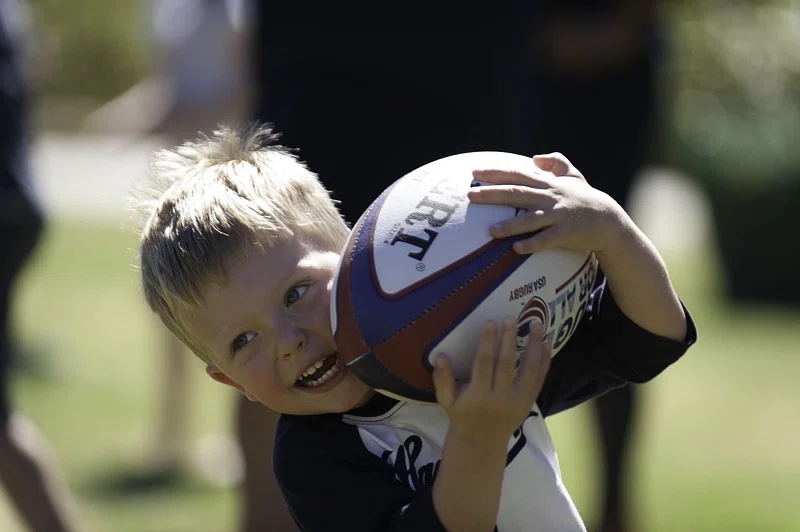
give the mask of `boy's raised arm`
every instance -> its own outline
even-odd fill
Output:
[[[664,262],[652,243],[627,217],[620,217],[619,231],[610,230],[612,238],[607,248],[596,254],[600,266],[605,274],[608,286],[618,306],[631,320],[641,327],[660,336],[680,341],[687,336],[687,321],[680,301],[672,285]]]
[[[502,204],[524,209],[519,215],[498,224],[491,229],[492,236],[498,238],[529,233],[534,234],[515,243],[514,248],[519,253],[531,253],[551,248],[560,248],[595,252],[615,300],[622,311],[639,326],[657,335],[683,341],[687,332],[687,321],[679,299],[672,286],[665,264],[653,244],[633,222],[621,206],[605,193],[589,186],[581,173],[560,153],[535,156],[533,161],[543,173],[526,173],[487,169],[474,172],[476,178],[493,186],[471,188],[469,194],[470,200],[477,203]]]

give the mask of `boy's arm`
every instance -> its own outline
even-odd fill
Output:
[[[545,414],[551,414],[628,382],[643,382],[654,376],[681,355],[696,338],[694,327],[673,288],[663,261],[653,245],[618,204],[606,194],[589,186],[581,174],[562,154],[535,156],[533,161],[538,168],[530,171],[480,170],[473,172],[477,180],[495,185],[469,189],[469,199],[477,203],[509,205],[518,208],[521,214],[498,224],[489,231],[495,239],[523,235],[514,245],[515,252],[526,254],[552,248],[594,251],[608,283],[592,301],[591,316],[585,316],[578,330],[554,361],[545,386],[539,404]]]
[[[657,335],[679,341],[683,340],[687,333],[687,321],[682,305],[671,283],[668,272],[663,260],[653,244],[623,211],[611,215],[607,221],[608,244],[601,250],[596,253],[599,265],[605,274],[607,283],[616,303],[622,312],[640,327]]]
[[[463,435],[451,429],[445,439],[441,461],[432,492],[432,501],[437,514],[449,531],[470,530],[491,532],[494,528],[498,513],[503,477],[506,465],[508,437],[475,439],[470,435]]]
[[[654,334],[681,341],[687,333],[687,323],[682,306],[673,288],[663,260],[651,242],[633,222],[621,206],[606,194],[589,186],[581,173],[561,154],[555,153],[532,158],[539,171],[478,170],[473,173],[478,180],[490,182],[496,186],[471,188],[468,194],[471,202],[508,205],[520,209],[521,214],[498,224],[489,231],[494,238],[531,234],[514,243],[515,252],[525,254],[556,248],[595,252],[600,265],[607,277],[609,286],[621,310],[638,325]]]

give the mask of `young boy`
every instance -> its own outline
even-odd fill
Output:
[[[606,279],[594,290],[581,327],[553,361],[540,329],[535,329],[519,368],[515,370],[515,330],[508,320],[487,324],[476,350],[472,381],[456,386],[446,352],[437,357],[434,375],[438,404],[406,403],[377,394],[356,378],[339,359],[330,325],[329,302],[339,254],[350,231],[315,175],[288,150],[272,144],[276,139],[267,128],[236,131],[223,127],[211,135],[156,154],[142,204],[149,217],[142,229],[140,256],[145,299],[166,325],[205,362],[210,377],[283,414],[275,444],[274,471],[297,525],[305,531],[446,530],[527,531],[586,530],[560,478],[559,464],[543,418],[578,404],[624,383],[648,381],[680,357],[696,338],[695,327],[673,289],[661,257],[615,201],[595,188],[559,153],[533,158],[546,177],[487,169],[475,172],[478,179],[495,184],[470,190],[470,201],[511,205],[527,212],[490,229],[495,238],[539,231],[514,245],[517,253],[532,253],[548,247],[594,250]]]

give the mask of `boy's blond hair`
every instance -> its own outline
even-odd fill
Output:
[[[169,329],[198,356],[208,362],[207,356],[182,324],[181,311],[202,305],[202,292],[209,282],[224,282],[227,266],[245,257],[254,250],[301,235],[310,236],[318,243],[340,249],[348,236],[348,228],[329,195],[316,176],[286,148],[275,144],[277,138],[267,126],[253,125],[242,130],[222,125],[212,133],[154,153],[148,179],[133,188],[135,206],[146,218],[141,230],[139,257],[143,291],[147,303]]]

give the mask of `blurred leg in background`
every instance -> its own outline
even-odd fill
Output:
[[[636,177],[650,157],[657,123],[657,83],[660,49],[660,26],[656,18],[656,2],[629,1],[578,8],[574,2],[543,2],[532,36],[532,65],[526,81],[531,90],[523,117],[525,147],[538,153],[562,151],[588,178],[592,185],[607,193],[625,207]],[[596,530],[603,532],[629,532],[637,529],[630,509],[629,466],[635,426],[640,401],[639,390],[634,386],[627,386],[608,393],[593,402],[592,407],[597,424],[601,464],[601,513]]]
[[[148,27],[153,39],[157,68],[153,75],[95,111],[84,123],[85,130],[110,131],[127,136],[159,135],[170,145],[196,136],[199,131],[207,132],[219,122],[246,120],[251,100],[251,91],[246,64],[249,58],[248,0],[160,0],[152,2]],[[191,366],[194,362],[184,346],[165,328],[158,323],[160,379],[154,438],[147,463],[132,481],[144,488],[175,483],[186,469],[191,447]],[[239,530],[251,532],[284,532],[296,530],[274,479],[271,457],[278,414],[239,395],[235,403],[233,418],[243,469],[241,480]]]
[[[426,3],[415,1],[392,7],[389,17],[369,2],[341,5],[322,2],[257,3],[253,34],[253,60],[256,118],[273,124],[282,144],[290,146],[340,202],[339,208],[348,223],[354,224],[371,203],[396,179],[421,165],[455,153],[493,149],[512,151],[517,130],[509,126],[519,97],[513,73],[522,50],[523,20],[507,9],[477,10],[454,1]],[[253,411],[253,417],[242,416],[241,441],[253,444],[260,441],[264,470],[251,484],[253,501],[263,501],[264,513],[248,524],[245,530],[282,532],[296,529],[287,518],[279,524],[268,512],[287,514],[285,506],[272,479],[272,435],[263,434],[263,440],[252,433],[254,426],[265,432],[265,425],[246,420],[256,418],[260,407],[241,398],[242,409]],[[363,19],[377,21],[375,26],[360,24]],[[257,469],[247,465],[248,474],[259,474]],[[457,23],[451,14],[459,10]]]
[[[76,530],[76,508],[66,484],[60,476],[55,458],[47,443],[31,421],[12,409],[9,398],[8,379],[16,347],[13,340],[12,314],[15,284],[22,269],[37,245],[43,226],[43,217],[30,189],[28,121],[29,100],[22,48],[27,28],[23,25],[27,11],[17,1],[1,0],[0,5],[0,139],[0,266],[0,481],[13,506],[31,530],[42,532]]]
[[[288,511],[274,476],[272,464],[272,451],[279,414],[269,409],[260,403],[250,401],[241,394],[237,394],[236,411],[236,432],[244,464],[244,476],[240,494],[240,519],[237,530],[241,532],[259,532],[268,530],[272,532],[292,532],[298,530]]]
[[[244,25],[242,2],[210,0],[155,0],[144,5],[146,36],[152,43],[155,68],[153,74],[94,111],[83,123],[84,131],[111,132],[133,139],[154,135],[163,138],[166,145],[172,145],[197,136],[199,131],[207,131],[219,122],[237,120],[243,116],[248,100],[244,71],[243,31],[239,26]],[[191,467],[192,433],[192,357],[176,337],[158,322],[156,326],[158,353],[158,387],[154,434],[145,465],[126,480],[128,489],[145,489],[176,484]]]

